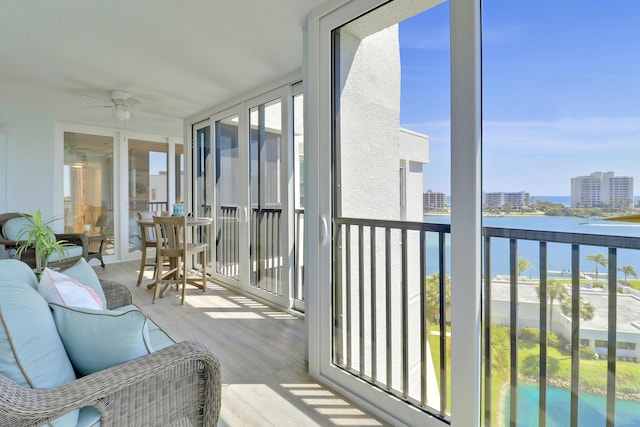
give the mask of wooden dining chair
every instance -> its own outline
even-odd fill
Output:
[[[155,232],[157,237],[156,242],[157,259],[155,277],[156,277],[153,304],[158,297],[163,296],[167,289],[173,284],[182,285],[182,304],[184,304],[186,285],[190,284],[206,290],[206,243],[189,243],[187,235],[187,217],[154,217]],[[202,265],[201,278],[191,279],[187,278],[187,266],[190,255],[202,253]],[[164,260],[169,260],[169,269],[164,271]]]
[[[153,219],[155,214],[154,212],[138,212],[137,215],[139,221],[143,221],[147,224],[138,224],[140,228],[141,246],[141,262],[139,274],[136,286],[140,286],[146,268],[153,267],[154,274],[153,279],[155,279],[156,269],[158,259],[157,252],[154,258],[150,259],[147,259],[147,248],[156,248],[157,243],[155,227],[153,223]]]

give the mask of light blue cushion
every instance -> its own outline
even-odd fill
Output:
[[[0,373],[20,385],[28,388],[41,389],[52,388],[75,380],[75,374],[64,347],[59,337],[49,308],[44,300],[29,284],[16,280],[0,279]],[[79,412],[76,410],[56,420],[53,426],[76,426]]]
[[[56,327],[73,366],[78,374],[85,375],[102,370],[132,360],[150,353],[151,347],[147,326],[147,317],[137,309],[124,311],[97,310],[73,307],[53,303],[49,304],[52,309]]]
[[[152,351],[156,351],[169,346],[175,344],[175,341],[167,334],[161,329],[149,318],[147,318],[147,325],[150,342]],[[138,310],[140,309],[136,306],[132,304],[131,305],[123,306],[115,309],[115,311],[123,311]]]
[[[6,221],[3,226],[2,233],[6,240],[14,241],[18,240],[18,236],[21,230],[26,226],[30,226],[31,222],[27,218],[21,217],[16,217]]]
[[[38,284],[38,280],[35,274],[28,264],[16,259],[7,259],[3,260],[0,260],[0,279],[6,279],[23,281],[35,289],[37,289]]]
[[[80,411],[77,424],[77,427],[100,427],[101,416],[99,411],[94,407],[82,407]]]
[[[47,259],[48,262],[53,262],[70,258],[79,257],[83,257],[83,247],[75,245],[63,246],[63,255],[61,256],[55,252],[50,255]]]
[[[107,301],[103,289],[94,269],[87,262],[84,258],[81,258],[75,265],[61,272],[71,278],[76,280],[84,285],[89,286],[99,295],[103,302],[103,307],[107,308]]]

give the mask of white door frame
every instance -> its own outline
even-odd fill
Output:
[[[332,30],[386,2],[382,0],[343,0],[325,3],[311,13],[307,23],[305,69],[305,178],[306,190],[305,253],[306,313],[310,374],[344,394],[372,412],[394,424],[441,426],[441,421],[386,394],[332,365],[331,360],[332,277],[331,273],[332,163]],[[464,282],[465,286],[452,286],[452,411],[451,426],[475,426],[480,424],[480,340],[481,228],[480,191],[481,173],[480,114],[481,108],[480,85],[480,0],[451,0],[451,51],[452,171],[452,203],[454,211],[451,228],[452,284]],[[424,1],[425,9],[438,2]]]

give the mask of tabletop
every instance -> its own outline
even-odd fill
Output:
[[[187,217],[186,222],[186,226],[195,226],[208,225],[212,223],[212,219],[207,217]],[[142,219],[137,221],[138,224],[142,226],[153,226],[154,224],[152,219]]]

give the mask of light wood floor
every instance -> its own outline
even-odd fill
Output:
[[[303,320],[232,292],[221,286],[210,282],[205,293],[194,287],[188,287],[184,306],[180,305],[180,299],[177,292],[172,291],[152,305],[152,292],[144,286],[151,281],[151,269],[147,274],[148,279],[138,288],[136,282],[139,269],[139,260],[106,265],[105,269],[94,267],[100,277],[123,283],[131,289],[134,301],[147,315],[177,341],[194,340],[205,344],[221,360],[223,381],[222,410],[219,426],[379,426],[385,424],[350,403],[336,393],[318,383],[307,374],[307,365],[304,359],[305,344],[305,328]]]

